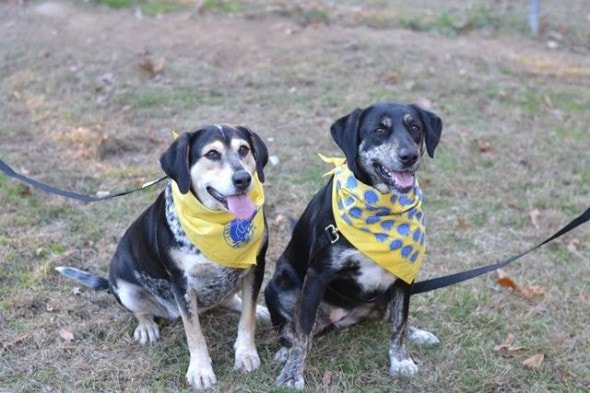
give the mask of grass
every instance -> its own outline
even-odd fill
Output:
[[[538,242],[588,207],[590,188],[589,90],[585,47],[576,44],[587,34],[576,2],[546,8],[548,24],[565,35],[558,50],[545,49],[543,38],[530,38],[525,30],[526,5],[423,1],[407,4],[391,0],[359,4],[355,2],[205,1],[197,14],[193,2],[104,0],[98,13],[94,4],[66,3],[70,17],[43,18],[26,6],[15,20],[5,4],[0,5],[0,34],[7,38],[0,49],[0,152],[2,159],[42,181],[81,192],[128,189],[160,175],[157,158],[170,142],[170,131],[216,122],[244,122],[259,132],[280,164],[266,167],[267,212],[271,238],[267,276],[291,234],[281,215],[299,215],[329,169],[316,154],[340,155],[328,132],[332,122],[357,107],[384,100],[429,102],[444,121],[443,139],[433,160],[427,159],[421,174],[428,224],[428,255],[419,279],[443,275],[505,258]],[[161,187],[96,205],[68,201],[25,187],[0,174],[0,379],[6,391],[188,391],[183,377],[189,360],[181,322],[161,322],[162,341],[142,349],[131,341],[136,322],[109,294],[91,292],[55,274],[53,267],[67,264],[105,275],[117,241],[129,223],[155,198]],[[528,299],[497,285],[495,274],[412,298],[411,323],[436,333],[443,343],[433,348],[410,348],[423,371],[413,378],[391,378],[388,373],[389,324],[372,322],[324,335],[315,341],[305,369],[308,391],[343,392],[588,391],[590,385],[588,333],[590,234],[586,225],[504,269],[521,286],[541,285],[546,294]],[[278,345],[273,328],[261,323],[256,330],[262,368],[248,375],[232,372],[237,315],[214,311],[201,318],[218,380],[213,392],[282,392],[273,385],[281,366],[272,360]],[[139,59],[146,50],[154,58],[166,58],[165,71],[157,78],[147,78],[136,69]],[[510,333],[525,350],[507,357],[494,350]],[[546,358],[538,369],[527,369],[522,361],[541,352]],[[106,136],[112,144],[108,155],[98,154]],[[111,72],[114,83],[106,87],[96,81]],[[59,333],[63,327],[74,335],[74,341],[64,340]],[[139,7],[146,18],[137,20],[131,11]],[[538,209],[536,226],[530,217]]]

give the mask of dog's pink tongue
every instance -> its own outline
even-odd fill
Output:
[[[241,195],[227,196],[227,200],[228,208],[233,215],[238,219],[242,220],[249,219],[253,216],[256,208],[254,204],[248,196],[244,194]]]
[[[412,186],[414,182],[414,175],[410,173],[406,172],[392,172],[391,176],[395,183],[401,188],[408,188]]]

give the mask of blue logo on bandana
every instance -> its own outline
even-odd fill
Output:
[[[230,245],[235,248],[239,248],[244,246],[249,243],[252,238],[254,234],[254,226],[252,221],[257,212],[257,210],[252,217],[252,218],[244,220],[236,219],[227,224],[224,229],[224,237],[226,241]]]

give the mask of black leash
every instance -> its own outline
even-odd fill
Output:
[[[134,189],[98,197],[59,189],[54,187],[37,181],[16,172],[8,165],[4,161],[0,160],[0,170],[9,176],[19,180],[24,183],[47,192],[68,198],[88,202],[96,202],[130,194],[154,185],[166,179],[168,176],[164,176],[155,180],[143,184],[138,188]]]
[[[465,271],[423,281],[413,284],[411,293],[412,295],[422,293],[449,286],[471,279],[503,267],[533,251],[551,241],[559,237],[590,220],[590,207],[588,209],[554,234],[540,243],[526,250],[499,262],[483,266]],[[324,229],[321,236],[318,239],[316,247],[322,249],[338,242],[341,236],[335,224],[329,224]],[[319,250],[313,254],[317,255]]]

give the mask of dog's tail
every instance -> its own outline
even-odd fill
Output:
[[[98,291],[101,290],[109,290],[109,281],[105,278],[92,274],[86,271],[71,267],[65,266],[59,266],[54,268],[63,275],[67,277],[75,280],[81,283],[86,286]]]

